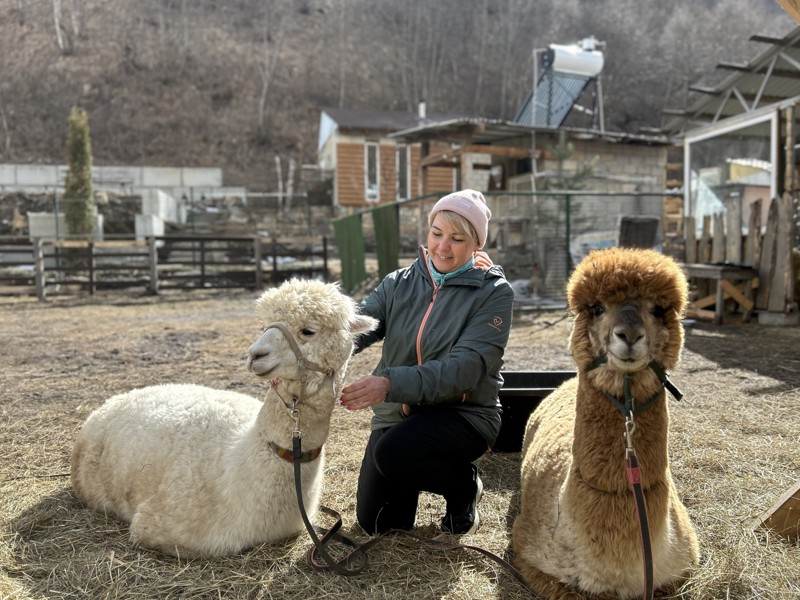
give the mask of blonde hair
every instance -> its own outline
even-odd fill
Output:
[[[480,244],[476,230],[469,220],[457,213],[449,210],[442,210],[437,213],[441,214],[447,224],[455,231],[468,237],[472,243],[477,248]]]

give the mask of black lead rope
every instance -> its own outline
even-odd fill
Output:
[[[314,545],[311,551],[310,557],[313,565],[315,548],[327,563],[327,567],[344,576],[351,576],[359,574],[367,564],[366,555],[363,551],[363,547],[355,547],[355,543],[339,533],[342,523],[340,516],[334,511],[323,506],[319,509],[328,514],[338,518],[333,527],[324,534],[322,540],[318,537],[314,528],[310,521],[305,508],[302,493],[301,475],[302,455],[301,440],[299,436],[293,436],[293,461],[295,485],[298,505],[305,526]],[[335,560],[326,549],[325,544],[333,537],[346,544],[356,548],[339,562]],[[355,558],[361,559],[361,564],[355,568],[347,568]]]
[[[641,475],[636,455],[633,448],[629,448],[629,455],[626,460],[628,478],[635,500],[637,510],[643,555],[644,584],[643,593],[643,600],[652,600],[654,596],[654,576],[653,559],[646,502],[641,483]]]
[[[310,564],[317,570],[332,570],[343,576],[352,576],[360,574],[367,565],[367,550],[389,535],[405,535],[413,538],[423,544],[436,546],[445,549],[465,549],[472,550],[494,561],[507,570],[533,598],[541,599],[531,588],[520,572],[512,564],[490,551],[478,546],[453,543],[441,540],[423,538],[410,531],[395,529],[376,535],[363,544],[359,545],[341,533],[342,519],[338,512],[320,504],[320,510],[335,519],[334,525],[328,530],[322,530],[323,536],[318,538],[316,529],[311,523],[306,512],[302,495],[301,472],[300,468],[302,453],[301,436],[293,436],[293,459],[295,486],[299,509],[306,528],[313,543],[307,554]],[[338,561],[331,556],[325,546],[332,538],[340,542],[354,549],[342,559]],[[361,563],[355,568],[347,568],[356,559]],[[326,563],[321,563],[317,557],[318,552]]]

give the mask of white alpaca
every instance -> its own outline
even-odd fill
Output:
[[[579,376],[563,384],[543,401],[529,418],[523,443],[521,475],[521,509],[511,532],[516,564],[535,592],[548,600],[642,597],[644,586],[642,547],[636,502],[629,486],[625,460],[628,447],[637,455],[649,523],[654,588],[667,591],[679,586],[699,559],[698,540],[670,473],[667,442],[669,421],[665,371],[677,366],[683,343],[682,315],[687,297],[686,279],[674,261],[653,251],[614,249],[591,253],[572,274],[568,287],[568,304],[575,321],[570,343]],[[632,417],[635,429],[626,426],[626,416]]]
[[[143,388],[112,397],[90,415],[79,434],[71,456],[72,486],[77,496],[93,509],[111,512],[130,522],[130,534],[134,543],[172,555],[191,557],[235,553],[253,546],[295,535],[304,528],[296,500],[291,453],[294,429],[300,429],[304,453],[302,461],[303,503],[311,516],[318,507],[324,456],[322,449],[329,432],[331,414],[341,389],[355,336],[374,328],[375,320],[357,314],[354,302],[340,292],[338,286],[315,281],[293,280],[264,293],[257,301],[258,314],[266,329],[249,350],[248,367],[258,376],[271,379],[264,402],[242,394],[192,385],[162,385]]]

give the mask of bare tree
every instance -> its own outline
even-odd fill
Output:
[[[261,55],[258,65],[261,82],[258,110],[258,129],[263,131],[269,89],[276,69],[280,61],[283,42],[283,19],[278,10],[270,0],[265,0],[264,4],[263,35]]]
[[[69,15],[69,27],[65,26],[61,0],[52,0],[54,25],[56,36],[56,40],[59,50],[65,55],[72,55],[74,52],[75,41],[80,37],[82,30],[83,17],[82,0],[73,0],[71,9]]]
[[[18,21],[19,25],[25,25],[26,19],[26,4],[25,0],[17,0],[17,11]]]
[[[61,0],[52,0],[55,31],[57,44],[60,51],[65,54],[71,53],[71,47],[68,52],[64,35],[62,29],[62,5]]]
[[[452,47],[452,42],[465,33],[454,31],[453,6],[445,3],[429,3],[422,0],[410,0],[406,2],[397,2],[393,0],[382,0],[381,4],[376,2],[384,21],[383,38],[391,42],[393,50],[391,57],[393,61],[391,67],[399,77],[402,86],[401,92],[407,110],[414,111],[419,101],[424,100],[434,105],[446,95],[442,83],[442,75],[448,59],[448,49]]]
[[[1,105],[0,107],[0,124],[2,127],[4,135],[3,146],[3,155],[9,158],[11,147],[11,137],[9,129],[5,111]]]
[[[345,104],[346,78],[347,73],[346,68],[350,61],[348,59],[348,39],[347,34],[348,30],[347,21],[347,0],[339,0],[338,23],[339,63],[339,83],[338,106],[343,108]]]
[[[83,30],[83,11],[82,0],[73,0],[70,20],[72,27],[72,31],[76,39],[81,37]]]

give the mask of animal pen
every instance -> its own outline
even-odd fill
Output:
[[[552,306],[563,305],[565,283],[575,265],[591,250],[616,246],[654,248],[684,263],[694,296],[688,308],[689,316],[721,323],[724,310],[740,312],[746,321],[756,309],[766,316],[786,314],[797,317],[797,268],[793,267],[792,254],[800,263],[794,227],[796,200],[792,197],[756,199],[740,206],[730,199],[731,210],[699,219],[681,214],[681,193],[666,194],[582,191],[551,191],[543,192],[485,192],[492,214],[485,251],[504,268],[509,281],[524,280],[527,294],[516,299],[516,305]],[[342,264],[342,279],[345,289],[352,289],[368,277],[364,261],[368,251],[376,253],[381,278],[401,265],[401,255],[407,259],[414,256],[418,245],[424,243],[427,227],[427,213],[441,194],[430,194],[414,200],[367,209],[334,221],[334,230]]]
[[[38,238],[32,241],[22,238],[0,239],[0,284],[7,293],[35,293],[41,301],[53,290],[81,290],[93,294],[99,289],[117,289],[140,287],[151,293],[169,289],[195,289],[228,288],[262,289],[266,283],[277,284],[293,276],[329,279],[329,254],[327,238],[262,239],[258,236],[152,236],[145,239],[115,239],[95,240]]]
[[[680,252],[681,248],[669,229],[665,232],[662,224],[665,194],[583,191],[508,192],[484,192],[492,214],[485,250],[495,262],[502,265],[509,279],[525,279],[530,281],[533,298],[563,300],[565,283],[574,266],[591,250],[624,244],[637,246],[662,248],[667,252]],[[429,194],[418,199],[371,208],[334,221],[334,231],[342,262],[342,278],[345,288],[351,289],[366,277],[364,262],[365,252],[374,250],[378,259],[380,277],[399,267],[400,256],[413,256],[418,245],[424,243],[427,230],[427,214],[441,194]]]

